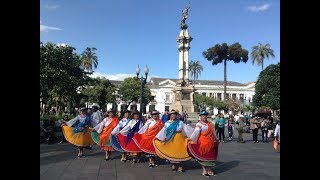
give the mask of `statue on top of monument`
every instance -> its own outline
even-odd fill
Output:
[[[181,25],[181,29],[187,29],[187,26],[185,22],[187,18],[188,12],[188,11],[190,8],[190,1],[189,3],[182,11],[182,16]]]

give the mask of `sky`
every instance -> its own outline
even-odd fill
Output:
[[[99,65],[92,77],[103,76],[111,80],[122,80],[127,77],[135,77],[136,66],[140,66],[141,74],[144,74],[143,69],[147,65],[149,69],[148,77],[178,78],[178,44],[176,40],[180,32],[180,23],[182,16],[182,11],[189,2],[185,0],[87,0],[40,0],[40,41],[44,43],[49,42],[62,44],[63,43],[76,48],[76,52],[80,54],[88,47],[95,47]],[[223,63],[213,66],[211,62],[203,57],[202,52],[215,45],[225,43],[229,45],[239,42],[243,48],[249,51],[249,60],[245,63],[235,63],[231,61],[227,61],[227,80],[243,83],[256,81],[261,71],[261,66],[253,65],[250,56],[252,47],[260,43],[264,44],[269,43],[274,51],[275,58],[265,59],[264,68],[271,64],[277,64],[280,60],[280,0],[190,0],[190,7],[187,21],[189,34],[193,39],[190,44],[189,60],[199,60],[203,68],[198,80],[223,80],[224,76]]]

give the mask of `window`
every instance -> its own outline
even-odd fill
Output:
[[[170,101],[170,95],[168,94],[166,94],[166,98],[165,101]]]
[[[232,99],[235,100],[236,100],[236,94],[232,94]]]
[[[240,101],[243,102],[244,102],[244,94],[240,94]]]
[[[203,92],[202,95],[206,96],[206,94],[207,93]]]
[[[221,99],[222,93],[217,93],[217,100],[221,101]]]

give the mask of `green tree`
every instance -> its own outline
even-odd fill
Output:
[[[114,98],[112,94],[116,89],[114,85],[107,79],[98,77],[98,78],[93,79],[93,82],[88,86],[80,92],[88,97],[88,101],[91,103],[98,103],[101,108],[103,109],[106,107],[105,104],[114,101]]]
[[[197,80],[199,75],[200,75],[203,70],[203,68],[199,61],[198,60],[196,61],[191,60],[189,66],[190,76],[193,77],[194,80]]]
[[[255,94],[253,97],[253,102],[254,106],[259,107],[264,106],[269,107],[274,110],[276,110],[280,109],[280,63],[276,64],[269,65],[265,70],[264,70],[260,73],[257,81],[255,87]]]
[[[121,100],[127,102],[127,106],[129,106],[133,101],[138,102],[140,102],[140,95],[141,83],[139,79],[135,77],[134,78],[128,77],[130,78],[125,78],[123,82],[120,84],[118,92],[119,95]],[[151,92],[149,87],[148,86],[144,86],[143,93],[143,103],[144,105],[148,104],[151,98]]]
[[[227,110],[227,104],[223,101],[214,101],[214,103],[213,107],[216,107],[220,113],[221,110]]]
[[[270,56],[274,58],[275,57],[274,52],[271,48],[269,43],[268,45],[268,43],[264,45],[262,43],[258,43],[258,45],[252,47],[252,51],[250,55],[251,55],[252,63],[252,64],[256,63],[259,67],[261,65],[263,71],[263,63],[265,58],[269,58]]]
[[[195,94],[194,97],[194,104],[195,104],[199,107],[204,108],[204,106],[209,106],[213,104],[213,100],[210,98],[204,95],[199,94]]]
[[[209,61],[212,61],[212,65],[216,65],[220,63],[224,62],[224,97],[226,97],[227,76],[227,60],[232,61],[235,63],[243,62],[246,63],[248,59],[248,52],[246,49],[242,49],[241,45],[238,42],[228,46],[227,43],[217,44],[203,52],[203,56]],[[226,100],[226,98],[223,99]]]
[[[256,109],[256,107],[251,105],[245,105],[243,109],[245,112],[251,112],[253,115]]]
[[[83,53],[81,54],[82,66],[85,71],[89,73],[89,74],[93,72],[93,69],[96,69],[98,65],[98,60],[97,56],[95,52],[97,49],[93,47],[91,48],[87,47]]]
[[[50,105],[58,105],[59,114],[63,113],[59,110],[64,107],[66,103],[72,102],[72,99],[77,92],[77,88],[85,85],[90,78],[84,74],[82,69],[80,68],[81,62],[80,58],[75,52],[75,48],[68,46],[57,46],[56,44],[48,42],[44,44],[40,42],[40,98],[42,98],[42,103]]]

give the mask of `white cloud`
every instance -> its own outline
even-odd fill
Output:
[[[54,30],[62,30],[60,28],[51,26],[43,25],[41,19],[40,22],[40,32],[48,32]]]
[[[48,32],[54,30],[62,30],[59,28],[50,26],[42,25],[40,23],[40,32]]]
[[[93,78],[100,77],[105,77],[106,79],[113,80],[123,81],[125,78],[132,77],[136,77],[136,74],[107,74],[96,72],[95,72],[91,75],[89,76]],[[149,81],[151,77],[158,77],[160,76],[153,75],[149,76],[151,75],[148,75],[148,81]]]
[[[248,9],[249,11],[254,12],[262,12],[268,10],[270,8],[271,4],[264,4],[260,6],[249,6]]]

